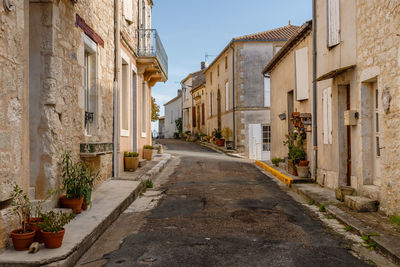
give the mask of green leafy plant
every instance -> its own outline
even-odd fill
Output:
[[[149,178],[146,182],[146,188],[153,188],[153,183]]]
[[[344,229],[346,232],[352,231],[353,229],[353,227],[349,225],[346,225]]]
[[[319,207],[319,212],[326,212],[326,209],[324,204],[321,204]]]
[[[365,235],[361,237],[364,242],[365,242],[365,246],[370,249],[375,249],[377,245],[375,241],[370,238],[373,236],[379,236],[379,234],[375,233],[371,233],[366,235]]]
[[[65,213],[61,211],[56,212],[52,210],[41,214],[41,217],[43,221],[39,226],[42,231],[47,232],[51,232],[56,233],[62,230],[64,226],[70,222],[70,221],[76,217],[75,213]]]
[[[62,186],[61,190],[65,191],[67,199],[79,198],[84,197],[88,189],[93,187],[94,181],[98,177],[98,173],[94,173],[88,166],[87,164],[83,162],[73,163],[70,151],[68,151],[63,154],[62,161]]]
[[[178,132],[174,132],[174,137],[173,135],[174,139],[179,139],[180,137],[180,133]]]
[[[312,205],[316,204],[315,203],[315,202],[316,201],[312,200],[307,204]]]
[[[18,186],[19,185],[14,185],[13,190],[11,193],[13,211],[18,217],[20,222],[21,228],[23,233],[27,233],[29,229],[28,230],[29,217],[30,219],[31,205],[30,200],[26,193],[24,193],[23,189]]]
[[[275,166],[279,166],[279,163],[284,161],[284,159],[280,158],[272,158],[271,162],[272,160],[272,162]]]
[[[302,160],[305,160],[307,155],[303,147],[303,136],[295,132],[294,133],[290,135],[286,135],[286,139],[283,143],[286,147],[287,145],[289,150],[288,155],[289,159],[293,160],[294,163],[297,164]]]
[[[136,152],[124,152],[124,157],[137,157],[140,155]]]
[[[213,133],[212,133],[215,139],[222,139],[222,131],[220,129],[216,129],[216,127],[213,131]]]
[[[391,223],[396,224],[400,226],[400,216],[392,216],[391,218],[390,216],[390,221]]]
[[[175,120],[176,130],[177,128],[178,134],[182,133],[183,129],[183,125],[182,118],[177,118],[179,119]]]
[[[144,145],[144,147],[142,148],[147,149],[154,149],[154,147],[150,145]]]

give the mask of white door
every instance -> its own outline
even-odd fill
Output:
[[[373,184],[377,186],[381,186],[381,153],[382,145],[380,141],[381,139],[381,128],[382,130],[381,121],[381,111],[380,113],[381,107],[379,91],[376,83],[373,84],[374,108],[373,120],[374,138],[375,155],[374,160],[374,175]]]
[[[249,158],[255,160],[262,160],[262,129],[261,124],[250,124],[248,125],[249,133]]]

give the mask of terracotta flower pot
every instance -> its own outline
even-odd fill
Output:
[[[309,161],[300,161],[299,164],[299,166],[304,167],[310,166],[309,165]]]
[[[79,198],[68,199],[65,195],[61,197],[61,206],[64,208],[68,208],[73,210],[76,214],[80,214],[82,211],[82,209],[83,197]]]
[[[65,235],[65,231],[64,227],[61,231],[57,232],[47,232],[41,231],[41,232],[44,242],[46,248],[52,249],[61,247],[63,241],[64,233]]]
[[[143,158],[149,160],[153,160],[153,155],[154,149],[144,149],[143,152]]]
[[[28,250],[30,245],[33,243],[35,236],[36,233],[35,230],[31,229],[30,232],[26,233],[22,233],[23,230],[21,229],[17,229],[15,230],[14,230],[10,233],[15,250],[20,251]]]
[[[124,162],[125,170],[128,171],[135,171],[138,167],[139,161],[138,157],[124,157]]]
[[[224,146],[225,142],[225,139],[216,139],[216,145],[219,146]]]
[[[43,238],[42,240],[41,232],[39,226],[43,221],[42,218],[38,217],[33,217],[29,218],[29,224],[30,228],[36,231],[35,238],[34,237],[34,242],[43,243]]]

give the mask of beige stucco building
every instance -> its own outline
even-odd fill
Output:
[[[89,1],[73,1],[69,0],[53,1],[25,1],[10,1],[13,5],[0,7],[0,16],[3,32],[0,36],[0,79],[2,86],[0,97],[0,181],[0,249],[7,245],[9,230],[15,226],[16,220],[11,211],[9,196],[11,191],[9,183],[17,183],[28,193],[32,201],[45,198],[49,189],[57,187],[60,183],[59,157],[67,150],[71,150],[74,160],[83,159],[101,174],[97,184],[122,172],[121,152],[135,150],[134,143],[139,152],[142,145],[151,143],[150,117],[151,113],[151,87],[157,82],[167,79],[167,58],[157,34],[151,27],[151,8],[153,4],[151,0]],[[152,49],[157,41],[157,49]]]
[[[269,97],[269,80],[264,78],[261,73],[263,69],[273,56],[299,28],[290,24],[284,27],[264,32],[234,38],[216,58],[205,71],[206,81],[206,107],[207,119],[206,126],[208,135],[212,135],[214,129],[223,129],[227,127],[233,131],[233,140],[235,144],[235,148],[246,156],[253,159],[269,159],[269,131],[270,119],[269,108],[270,104]]]
[[[398,170],[396,166],[398,161],[398,106],[396,101],[399,84],[399,21],[400,5],[394,1],[361,1],[357,0],[347,1],[332,0],[328,1],[317,1],[317,47],[318,131],[318,183],[333,189],[346,184],[356,189],[358,195],[366,196],[380,202],[380,210],[388,214],[399,214],[400,183],[396,177]]]
[[[312,96],[312,26],[312,22],[308,21],[302,26],[295,35],[292,36],[272,59],[264,69],[263,74],[270,77],[270,93],[271,105],[270,109],[271,123],[271,158],[284,158],[288,156],[288,149],[283,142],[287,140],[285,135],[292,134],[295,128],[293,121],[293,112],[300,113],[299,117],[302,125],[297,128],[304,130],[306,137],[303,144],[307,154],[307,160],[311,161],[312,153],[312,134],[311,130]]]

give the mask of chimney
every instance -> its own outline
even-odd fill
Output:
[[[202,61],[201,64],[201,70],[205,69],[206,65],[205,61]]]
[[[182,95],[182,90],[180,88],[178,91],[177,89],[178,96]]]

